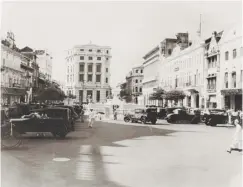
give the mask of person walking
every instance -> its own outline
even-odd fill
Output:
[[[117,110],[115,109],[113,113],[114,117],[114,120],[117,120]]]
[[[95,120],[96,115],[94,110],[92,109],[90,109],[89,118],[89,122],[88,127],[91,128],[92,128],[93,125]]]
[[[241,151],[242,151],[242,122],[241,124],[239,118],[235,119],[234,121],[236,128],[233,138],[233,139],[232,143],[230,147],[227,151],[229,153],[231,153],[232,150]]]

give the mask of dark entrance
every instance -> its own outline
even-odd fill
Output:
[[[237,111],[238,110],[242,110],[242,95],[235,95],[235,110]]]
[[[230,104],[230,96],[225,96],[225,108],[228,109],[229,109],[231,105]]]
[[[197,93],[196,98],[196,108],[199,108],[199,95]]]

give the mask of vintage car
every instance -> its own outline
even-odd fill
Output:
[[[124,121],[127,122],[141,122],[145,124],[148,122],[151,122],[152,124],[156,124],[157,118],[157,109],[155,108],[137,108],[139,109],[135,109],[134,114],[126,114],[124,118]]]
[[[10,119],[10,123],[11,122],[13,126],[13,130],[19,133],[19,134],[23,134],[27,132],[51,132],[54,136],[58,136],[61,138],[65,138],[68,132],[72,131],[72,127],[71,112],[69,109],[65,108],[59,108],[55,107],[57,108],[48,108],[38,109],[31,111],[30,115],[26,115],[21,118],[17,119]],[[37,117],[40,116],[42,117]]]
[[[158,108],[157,111],[157,118],[160,119],[165,119],[167,114],[166,112],[166,108]]]
[[[214,109],[205,109],[203,112],[203,116],[202,114],[201,121],[203,122],[207,125],[212,126],[216,126],[218,124],[224,124],[228,123],[228,115],[226,110],[213,108]]]
[[[199,111],[194,114],[192,114],[188,113],[186,109],[178,108],[175,109],[171,112],[173,113],[169,113],[166,118],[167,122],[170,123],[187,123],[196,124],[200,122],[200,113]]]
[[[172,113],[174,113],[172,112],[176,109],[178,109],[187,110],[183,107],[170,107],[166,108],[166,116]]]
[[[73,131],[74,129],[75,121],[79,119],[80,116],[76,113],[73,106],[65,105],[61,105],[57,107],[62,108],[66,108],[70,109],[71,113],[71,118]]]
[[[17,103],[13,105],[8,108],[8,112],[9,118],[19,118],[23,115],[25,115],[29,113],[31,109],[30,105],[28,104],[23,103],[17,104]]]

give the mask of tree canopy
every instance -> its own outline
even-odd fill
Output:
[[[65,96],[64,92],[60,89],[54,87],[51,87],[47,88],[41,91],[42,92],[38,94],[36,98],[38,100],[45,101],[50,100],[54,101],[55,100],[59,100],[63,101],[65,97]]]
[[[157,88],[155,92],[150,95],[149,99],[152,100],[163,100],[165,94],[165,90],[164,90],[161,88]]]
[[[164,98],[168,100],[173,100],[177,101],[181,99],[182,101],[184,99],[186,95],[185,94],[183,91],[179,90],[172,90],[170,91],[169,91],[165,93],[165,97]]]

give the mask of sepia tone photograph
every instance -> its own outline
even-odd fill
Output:
[[[1,6],[1,90],[1,187],[242,187],[242,122],[243,118],[242,103],[242,82],[243,78],[242,1],[101,1],[78,1],[2,1]]]

